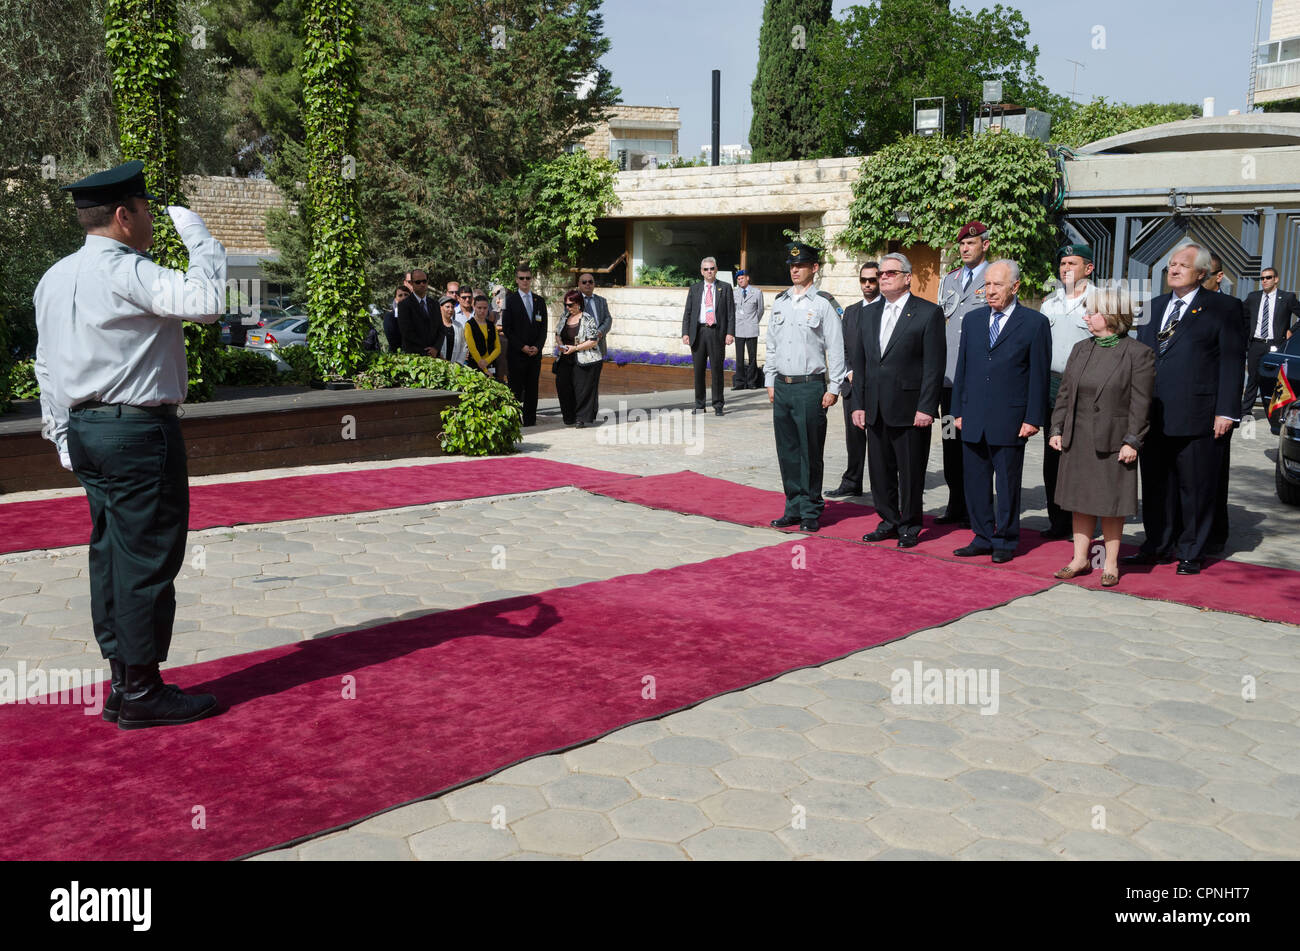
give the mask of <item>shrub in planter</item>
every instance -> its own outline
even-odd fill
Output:
[[[277,385],[282,382],[277,366],[274,361],[261,354],[244,349],[228,347],[217,349],[213,376],[215,384],[233,386],[258,386]]]
[[[11,394],[12,399],[39,399],[39,388],[34,371],[34,360],[29,359],[12,364],[10,368],[8,378]]]
[[[306,346],[276,346],[274,352],[290,367],[280,381],[286,385],[306,386],[321,377],[318,360],[315,354]]]
[[[458,391],[461,395],[459,403],[442,411],[443,431],[441,435],[442,448],[449,453],[475,456],[509,454],[522,438],[522,407],[508,387],[470,368],[433,357],[392,353],[375,355],[363,371],[355,376],[354,383],[361,389],[408,387]]]

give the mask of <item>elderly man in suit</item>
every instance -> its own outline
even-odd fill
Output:
[[[944,385],[941,398],[941,410],[944,415],[942,430],[943,472],[949,495],[946,512],[935,520],[939,524],[957,524],[968,527],[970,522],[966,507],[963,471],[963,450],[960,434],[951,424],[954,380],[962,325],[965,315],[985,304],[985,275],[992,231],[980,221],[970,221],[960,230],[958,236],[958,250],[962,266],[946,275],[941,282],[939,302],[946,317],[946,359]]]
[[[1051,332],[1047,317],[1017,302],[1021,271],[1015,260],[993,261],[984,272],[987,305],[969,313],[963,323],[954,380],[953,403],[954,426],[961,433],[966,501],[975,537],[970,544],[954,551],[959,558],[990,554],[994,563],[1006,563],[1014,557],[1018,543],[1021,506],[1021,482],[1026,441],[1040,430],[1049,420],[1048,392],[1051,357]]]
[[[523,407],[523,426],[535,426],[542,351],[546,344],[548,327],[546,304],[542,297],[532,292],[532,270],[525,265],[516,269],[516,289],[505,294],[503,329],[506,341],[509,386]]]
[[[861,346],[860,336],[864,322],[864,312],[880,298],[879,262],[869,261],[860,267],[860,283],[863,299],[845,309],[842,316],[846,367],[848,371],[842,402],[844,419],[847,466],[837,489],[824,493],[830,498],[862,495],[867,448],[867,438],[864,428],[853,424],[853,410],[862,408],[856,402],[852,385],[855,380],[854,359]]]
[[[1177,249],[1170,259],[1166,273],[1170,291],[1149,302],[1137,339],[1156,351],[1156,371],[1149,435],[1140,459],[1145,540],[1139,552],[1122,560],[1127,565],[1148,565],[1178,561],[1178,574],[1199,574],[1213,526],[1216,492],[1226,439],[1238,418],[1244,349],[1240,315],[1226,296],[1206,290],[1200,285],[1210,270],[1210,252],[1191,242]]]
[[[1261,289],[1248,295],[1245,302],[1247,353],[1247,373],[1241,411],[1242,418],[1251,415],[1260,389],[1258,369],[1263,354],[1281,349],[1291,335],[1293,323],[1300,318],[1300,301],[1294,293],[1278,289],[1278,270],[1271,266],[1263,269],[1260,276]],[[1263,393],[1266,403],[1271,393]]]
[[[873,543],[896,537],[898,548],[915,547],[922,525],[924,483],[931,442],[931,427],[938,413],[946,355],[946,345],[943,312],[936,304],[911,294],[912,266],[902,253],[891,253],[880,258],[881,297],[862,310],[862,328],[853,360],[853,424],[866,430],[872,500],[882,519],[878,527],[862,539]]]
[[[694,370],[695,412],[704,412],[704,387],[706,363],[712,368],[712,399],[715,415],[724,416],[724,366],[725,348],[734,342],[735,312],[733,289],[730,284],[717,280],[717,262],[712,256],[701,261],[702,280],[691,287],[688,293],[682,324],[682,341],[691,348]]]

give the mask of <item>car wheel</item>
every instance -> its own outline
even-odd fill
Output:
[[[1289,505],[1300,506],[1300,486],[1287,479],[1283,473],[1283,467],[1280,452],[1275,468],[1276,492],[1280,501]]]

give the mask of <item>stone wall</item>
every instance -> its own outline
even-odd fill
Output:
[[[212,233],[226,248],[228,254],[275,254],[266,238],[266,214],[270,209],[283,207],[285,203],[277,187],[269,180],[228,177],[207,177],[192,176],[184,178],[183,187],[193,210],[202,217]]]
[[[1294,36],[1300,35],[1300,0],[1273,0],[1270,22],[1269,40],[1279,40]]]
[[[678,154],[680,120],[678,107],[614,106],[609,110],[610,116],[609,120],[598,125],[592,133],[580,142],[581,147],[594,157],[608,158],[611,140],[615,138],[672,138],[672,154]],[[666,128],[664,124],[675,124],[676,128]]]

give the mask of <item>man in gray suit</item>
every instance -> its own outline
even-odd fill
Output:
[[[962,266],[946,275],[940,285],[939,302],[946,320],[946,362],[941,399],[944,479],[950,493],[945,513],[936,519],[937,524],[957,524],[969,528],[970,522],[965,499],[961,439],[952,422],[953,383],[960,344],[962,321],[967,313],[986,304],[984,274],[987,267],[991,233],[989,227],[978,221],[970,221],[958,233],[958,248]]]
[[[757,341],[765,305],[762,291],[757,288],[751,288],[749,275],[743,268],[735,271],[736,289],[733,293],[735,300],[735,331],[736,367],[733,379],[733,390],[756,389],[764,388],[757,364]]]

